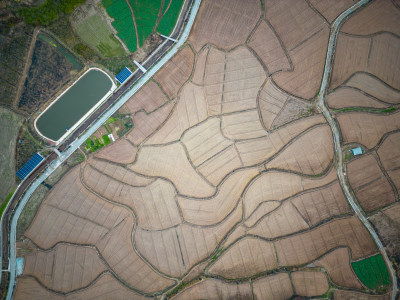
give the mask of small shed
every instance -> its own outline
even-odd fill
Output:
[[[352,155],[353,153],[353,156],[361,155],[362,153],[362,148],[360,147],[355,148],[351,149]]]

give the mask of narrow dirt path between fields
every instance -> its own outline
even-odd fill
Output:
[[[127,4],[130,9],[132,17],[133,22],[135,29],[136,37],[137,49],[141,48],[140,47],[140,45],[138,31],[135,15],[133,9],[129,1],[130,0],[125,0]]]
[[[332,73],[332,69],[337,38],[340,27],[349,16],[371,1],[372,0],[361,0],[341,14],[333,23],[331,27],[327,51],[323,76],[318,96],[318,101],[317,106],[321,111],[326,119],[331,129],[333,135],[336,159],[337,159],[337,174],[342,188],[347,200],[357,216],[368,230],[374,240],[382,255],[390,272],[392,283],[392,288],[391,299],[395,300],[398,292],[397,279],[393,266],[388,256],[385,248],[375,230],[367,218],[362,209],[357,202],[354,195],[351,191],[346,172],[346,166],[343,160],[342,143],[340,130],[336,121],[332,116],[325,103],[327,91]]]
[[[27,55],[25,65],[23,70],[22,75],[19,81],[17,91],[15,98],[13,102],[15,109],[18,105],[18,100],[20,99],[25,81],[32,61],[33,52],[34,50],[39,29],[40,28],[36,27],[33,33],[32,38],[29,49]]]
[[[155,32],[159,24],[159,23],[164,15],[163,12],[163,11],[165,0],[162,0],[161,3],[159,10],[159,12],[154,26],[152,32]],[[167,8],[167,11],[170,5],[172,0],[170,0],[170,2]]]

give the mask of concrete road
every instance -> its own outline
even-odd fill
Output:
[[[337,162],[337,174],[342,188],[347,200],[357,216],[368,230],[380,251],[388,267],[392,282],[392,290],[391,299],[395,300],[398,292],[398,288],[396,274],[385,249],[379,237],[365,215],[363,211],[358,204],[353,193],[351,192],[343,161],[343,156],[340,132],[339,127],[336,121],[332,116],[325,104],[326,95],[331,75],[338,32],[344,21],[353,13],[362,7],[368,4],[372,0],[362,0],[355,4],[340,15],[331,26],[331,27],[323,76],[319,92],[317,105],[326,119],[331,129],[333,135],[335,151]]]
[[[15,209],[15,211],[11,221],[10,240],[10,281],[6,299],[11,300],[13,295],[14,289],[16,282],[16,253],[15,249],[16,235],[16,228],[18,219],[24,207],[32,194],[41,183],[74,152],[78,149],[79,146],[85,143],[86,139],[93,135],[95,131],[105,123],[108,118],[112,115],[127,101],[160,69],[177,53],[186,40],[189,34],[199,8],[201,0],[195,0],[193,3],[188,21],[182,34],[179,38],[177,43],[155,64],[138,80],[134,86],[119,98],[115,104],[100,117],[80,136],[73,142],[70,145],[66,150],[62,152],[58,159],[54,160],[40,176],[32,183]]]

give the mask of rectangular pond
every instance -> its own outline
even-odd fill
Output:
[[[35,127],[39,134],[45,138],[54,142],[58,143],[73,130],[111,94],[116,87],[111,78],[102,70],[96,68],[92,68],[87,71],[70,87],[63,92],[47,109],[43,111],[35,121]]]

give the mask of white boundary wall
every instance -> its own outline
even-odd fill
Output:
[[[100,106],[112,95],[117,86],[109,75],[104,71],[96,67],[91,67],[74,82],[71,86],[66,89],[35,119],[34,124],[35,129],[41,137],[54,143],[57,145],[65,139],[69,135],[81,124]],[[112,85],[109,91],[83,116],[63,135],[56,141],[53,140],[41,133],[36,124],[40,117],[52,106],[69,90],[82,78],[90,71],[97,70],[103,73],[108,77],[112,84]]]

